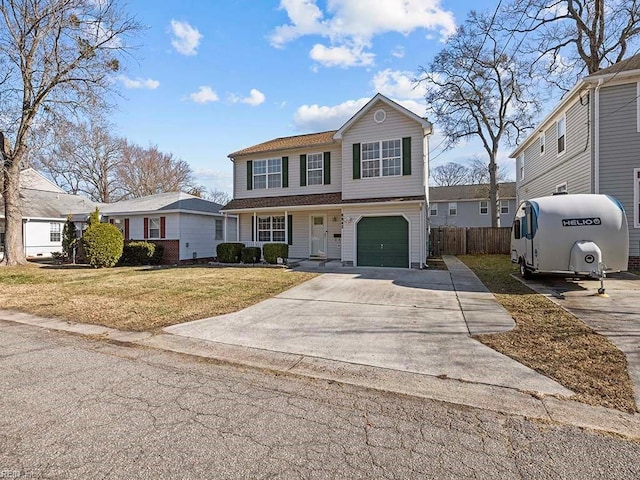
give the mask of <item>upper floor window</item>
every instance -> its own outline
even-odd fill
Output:
[[[509,214],[509,200],[500,200],[499,203],[500,214]]]
[[[148,234],[149,238],[160,238],[160,220],[159,216],[154,218],[149,218],[149,232]]]
[[[59,223],[50,223],[50,242],[60,242],[61,240],[61,224]]]
[[[431,203],[430,206],[430,216],[437,216],[438,214],[438,204],[436,203]]]
[[[324,162],[322,153],[307,154],[307,185],[322,185],[324,177],[323,168]]]
[[[540,153],[540,155],[544,155],[545,151],[545,134],[544,132],[540,135],[539,139]]]
[[[559,193],[567,193],[568,191],[568,189],[567,182],[565,182],[561,184],[556,186],[556,192]]]
[[[634,216],[634,228],[640,228],[640,168],[636,168],[634,171],[634,211],[635,209]]]
[[[479,204],[480,215],[487,215],[488,213],[488,201],[480,201]]]
[[[457,202],[451,202],[448,204],[449,216],[456,216],[457,214]]]
[[[224,232],[223,221],[222,219],[215,219],[215,235],[214,239],[217,240],[223,240],[224,236]]]
[[[272,217],[258,217],[258,241],[265,242],[284,242],[286,237],[285,232],[285,216],[274,216]]]
[[[259,160],[253,160],[253,188],[257,189],[280,188],[282,184],[282,174],[281,161],[280,157],[275,159]]]
[[[518,157],[518,161],[519,175],[519,179],[522,180],[524,179],[524,154],[520,154]]]
[[[398,176],[402,175],[402,154],[401,139],[376,142],[362,143],[362,178],[385,176]]]
[[[557,137],[558,155],[564,153],[566,149],[566,117],[563,116],[557,123]]]

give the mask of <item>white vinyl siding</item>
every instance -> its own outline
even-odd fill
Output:
[[[540,151],[540,155],[544,155],[545,151],[545,146],[546,148],[545,141],[546,141],[544,131],[539,137],[539,143]]]
[[[324,162],[322,153],[307,154],[307,185],[319,185],[323,184],[323,166]]]
[[[412,196],[425,195],[424,142],[424,132],[421,124],[380,101],[371,106],[370,110],[360,118],[344,132],[342,143],[342,197],[345,200],[377,197]],[[400,139],[411,136],[411,175],[383,176],[353,179],[353,144],[357,143],[361,145],[370,142],[378,142],[382,139]],[[386,111],[386,119],[381,123],[376,123],[373,118],[374,112],[381,108]],[[361,162],[363,157],[361,147]],[[364,176],[361,166],[361,176]]]
[[[557,125],[557,151],[558,157],[565,152],[567,147],[566,142],[567,141],[566,136],[566,117],[564,116],[558,120]]]
[[[430,206],[430,216],[437,216],[438,214],[438,203],[431,203]]]
[[[253,161],[253,189],[265,189],[280,188],[282,184],[281,158],[271,158],[273,159],[261,160],[257,160]]]
[[[640,168],[636,168],[638,169],[634,169],[634,219],[633,224],[634,228],[640,228]]]
[[[448,212],[449,216],[455,216],[457,215],[457,211],[458,205],[457,207],[457,202],[449,202],[448,207]]]
[[[479,204],[479,211],[480,215],[488,215],[488,201],[480,201]]]

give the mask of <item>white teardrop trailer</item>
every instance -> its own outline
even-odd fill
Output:
[[[519,206],[513,222],[511,242],[511,262],[519,264],[521,276],[529,278],[536,273],[555,273],[589,277],[600,279],[600,287],[597,293],[604,294],[604,279],[607,273],[627,271],[628,263],[629,236],[626,213],[618,200],[608,195],[588,194],[563,194],[531,199],[524,202]]]

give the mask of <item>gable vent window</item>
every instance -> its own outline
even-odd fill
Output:
[[[375,122],[379,124],[384,122],[386,119],[386,114],[385,110],[381,109],[377,109],[379,110],[376,110],[373,117]]]

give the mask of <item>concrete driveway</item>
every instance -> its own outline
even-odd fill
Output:
[[[627,359],[630,378],[634,384],[636,403],[640,406],[640,277],[627,273],[613,274],[605,280],[606,296],[596,295],[600,281],[568,279],[558,276],[541,276],[525,283],[537,292],[545,295],[584,322],[597,332],[605,336],[624,353]]]
[[[318,269],[327,273],[251,307],[235,313],[168,327],[166,331],[172,334],[259,349],[296,354],[358,364],[546,393],[571,395],[570,391],[551,380],[472,339],[469,333],[503,330],[513,328],[513,320],[470,271],[458,262],[449,271],[428,271],[370,268],[352,269],[323,267]],[[455,289],[452,277],[457,280]]]

